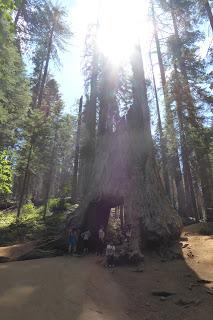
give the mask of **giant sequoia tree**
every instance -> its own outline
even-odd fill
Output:
[[[161,243],[162,240],[169,241],[178,237],[181,230],[181,224],[180,219],[175,211],[170,204],[160,179],[155,161],[153,150],[153,145],[150,126],[150,120],[146,89],[146,84],[140,47],[138,44],[135,48],[131,61],[132,69],[132,90],[133,104],[127,115],[125,123],[121,126],[117,126],[115,132],[111,130],[102,131],[98,136],[95,153],[95,157],[91,173],[92,179],[82,202],[77,210],[77,214],[76,219],[81,222],[82,226],[87,227],[95,233],[100,225],[107,225],[111,208],[120,205],[124,205],[126,222],[130,223],[133,229],[132,246],[132,253],[140,253],[141,240],[143,245],[147,242]],[[112,95],[104,94],[104,100],[99,102],[106,105],[100,107],[106,109],[105,120],[110,121],[110,101],[112,104]],[[105,92],[109,92],[109,88],[105,87]],[[107,87],[110,81],[104,83]],[[99,116],[103,117],[103,112]]]

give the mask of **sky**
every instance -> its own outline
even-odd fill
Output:
[[[70,26],[73,36],[68,47],[66,52],[60,54],[61,65],[60,70],[53,65],[51,68],[59,85],[66,107],[64,112],[72,112],[77,101],[84,92],[83,86],[84,82],[81,70],[83,58],[85,39],[88,25],[91,23],[96,23],[99,16],[101,22],[99,43],[101,47],[107,55],[111,55],[113,60],[120,60],[122,55],[129,51],[131,44],[136,40],[133,36],[134,32],[129,27],[131,24],[133,29],[139,28],[139,23],[142,26],[141,18],[144,12],[136,9],[138,8],[143,9],[147,2],[142,0],[70,0],[63,0],[63,6],[67,8],[67,12],[68,16],[67,21]],[[119,12],[123,14],[119,16],[120,26],[116,25]],[[132,22],[127,25],[126,21]],[[111,48],[117,48],[113,51]],[[143,38],[144,43],[147,41]]]
[[[67,8],[67,12],[68,16],[67,21],[69,23],[73,36],[70,41],[70,45],[68,47],[66,52],[60,54],[60,58],[62,65],[59,70],[55,67],[53,68],[56,79],[59,83],[61,92],[66,106],[65,111],[68,112],[73,111],[73,107],[84,91],[83,86],[84,82],[81,70],[82,64],[82,60],[84,49],[85,38],[86,34],[87,26],[90,22],[96,21],[97,17],[97,11],[90,10],[89,7],[98,8],[97,0],[63,0],[63,6]]]
[[[91,23],[96,23],[99,16],[102,26],[101,26],[99,43],[102,50],[115,61],[125,59],[125,52],[129,53],[131,46],[138,36],[142,47],[145,70],[146,73],[150,73],[149,61],[146,53],[149,49],[152,36],[152,32],[151,21],[148,20],[147,13],[147,9],[148,1],[144,0],[64,0],[60,1],[67,10],[67,21],[74,36],[70,40],[70,44],[67,48],[66,52],[60,53],[61,66],[60,69],[52,65],[51,70],[59,84],[63,99],[65,103],[65,112],[75,112],[76,103],[80,97],[84,92],[84,81],[81,69],[82,69],[85,39],[87,32],[88,25]],[[205,42],[200,49],[200,53],[204,57],[210,44],[212,34],[205,30],[208,36]],[[158,66],[155,64],[155,71],[158,83],[160,80]],[[133,31],[136,30],[140,30],[140,35]],[[132,28],[128,28],[131,24]],[[116,22],[119,21],[120,25]]]

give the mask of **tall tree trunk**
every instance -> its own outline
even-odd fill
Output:
[[[54,130],[56,130],[55,132],[53,145],[51,153],[51,159],[49,167],[48,175],[47,176],[46,193],[45,192],[44,207],[43,218],[45,219],[47,213],[48,207],[49,198],[50,194],[51,186],[52,186],[53,174],[55,162],[55,156],[57,144],[57,129]]]
[[[17,35],[18,27],[18,22],[21,15],[23,11],[25,5],[27,1],[28,0],[22,0],[22,2],[21,2],[16,14],[14,22],[15,28],[15,32]],[[21,54],[21,42],[19,37],[16,37],[16,45],[19,53]]]
[[[45,85],[48,72],[49,63],[50,59],[51,52],[53,39],[54,30],[54,26],[53,24],[51,31],[48,43],[48,47],[46,60],[44,68],[44,72],[42,77],[38,99],[37,107],[40,108],[41,106],[43,95],[43,93]]]
[[[177,190],[178,212],[183,218],[186,214],[185,209],[186,204],[185,201],[185,196],[184,192],[182,176],[179,159],[178,152],[177,141],[175,136],[171,137],[173,141],[174,147],[173,145],[172,159],[169,160],[170,174],[174,178]],[[174,122],[170,104],[168,100],[167,86],[165,73],[160,44],[157,28],[157,24],[155,16],[154,6],[152,0],[152,15],[154,30],[154,34],[156,47],[157,51],[158,61],[160,72],[162,86],[164,98],[164,101],[166,109],[166,120],[167,124],[171,127],[171,132],[175,132]]]
[[[141,49],[139,45],[136,45],[135,48],[131,63],[132,63],[133,75],[133,102],[134,108],[138,114],[139,118],[137,120],[139,125],[149,138],[151,142],[150,147],[153,146],[151,135],[150,116],[147,94],[146,82],[145,78],[143,62],[142,58]]]
[[[174,65],[176,83],[175,92],[175,98],[176,102],[178,119],[180,131],[180,138],[181,152],[183,167],[183,171],[184,183],[187,200],[187,207],[186,205],[187,211],[189,216],[193,216],[194,217],[198,220],[198,215],[194,190],[192,177],[190,165],[189,154],[186,138],[185,133],[184,117],[182,112],[183,108],[181,101],[181,91],[180,93],[181,83],[178,81],[179,77],[176,65]]]
[[[212,178],[212,175],[210,171],[208,171],[208,158],[203,149],[203,144],[206,145],[202,138],[202,132],[203,130],[201,125],[199,124],[196,109],[191,92],[187,73],[184,59],[183,59],[180,46],[177,46],[178,50],[177,55],[178,65],[181,71],[183,83],[182,86],[183,90],[183,94],[186,98],[187,110],[189,114],[189,122],[190,128],[194,133],[195,135],[199,135],[195,142],[193,147],[197,160],[200,178],[201,182],[201,186],[204,200],[205,211],[210,215],[210,219],[213,219],[213,214],[212,205],[212,201],[213,191],[211,182]],[[178,44],[180,43],[180,39],[178,29],[177,21],[175,13],[171,6],[171,12],[174,30],[174,34]]]
[[[208,0],[204,0],[204,5],[207,12],[207,13],[209,20],[212,30],[213,32],[213,16],[210,5]]]
[[[40,70],[38,80],[35,86],[32,91],[32,107],[34,110],[37,106],[38,99],[41,86],[41,82],[43,73],[43,68],[45,61],[42,61],[41,69]]]
[[[72,182],[72,201],[75,203],[77,199],[77,195],[78,177],[79,161],[80,143],[80,136],[81,128],[82,112],[83,100],[83,96],[81,96],[79,103],[78,122],[77,126],[76,143],[75,149],[74,164]]]
[[[92,64],[92,70],[90,82],[90,95],[88,100],[86,103],[84,113],[84,140],[81,147],[80,154],[80,196],[83,196],[87,191],[91,180],[92,168],[94,160],[95,155],[96,141],[96,125],[97,103],[97,87],[98,67],[98,63],[99,57],[98,52],[96,47],[93,57]]]
[[[22,0],[17,11],[16,16],[15,14],[15,18],[14,22],[16,28],[17,27],[18,21],[22,13],[23,9],[27,2],[27,0]]]
[[[121,229],[122,231],[125,223],[124,216],[124,206],[122,203],[120,206],[120,217]]]
[[[150,52],[150,58],[151,66],[153,81],[155,97],[157,110],[158,121],[158,125],[160,136],[160,146],[162,163],[163,175],[165,188],[167,194],[171,201],[171,196],[168,171],[167,161],[166,148],[166,143],[164,137],[161,119],[159,103],[157,91],[155,78],[152,61],[151,54]]]
[[[112,65],[107,61],[103,61],[102,68],[101,79],[99,79],[100,86],[99,93],[99,108],[98,131],[98,137],[99,137],[107,132],[113,132],[114,128],[116,124],[116,121],[119,117],[119,112],[117,103],[116,98],[116,90],[118,86],[118,77]]]
[[[26,193],[27,185],[28,176],[29,172],[29,169],[31,158],[33,148],[33,144],[31,140],[29,151],[28,154],[26,167],[25,169],[24,178],[21,191],[18,207],[17,214],[17,219],[19,219],[21,212],[22,206],[24,201],[24,197]]]

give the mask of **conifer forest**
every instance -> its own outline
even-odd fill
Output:
[[[184,320],[212,320],[213,270],[213,118],[213,0],[0,0],[0,283],[0,312],[3,320],[23,320],[24,314],[32,319],[72,320],[163,320],[167,319]]]

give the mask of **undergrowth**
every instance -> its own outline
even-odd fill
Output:
[[[45,220],[43,218],[43,206],[36,208],[31,201],[23,206],[22,212],[20,217],[18,221],[17,220],[16,211],[0,212],[0,245],[2,245],[20,242],[32,240],[37,240],[51,236],[55,235],[63,230],[68,214],[76,209],[77,205],[66,204],[66,211],[64,210],[54,209],[58,207],[59,201],[53,201],[53,206],[50,201],[49,211],[52,213],[47,216]]]

